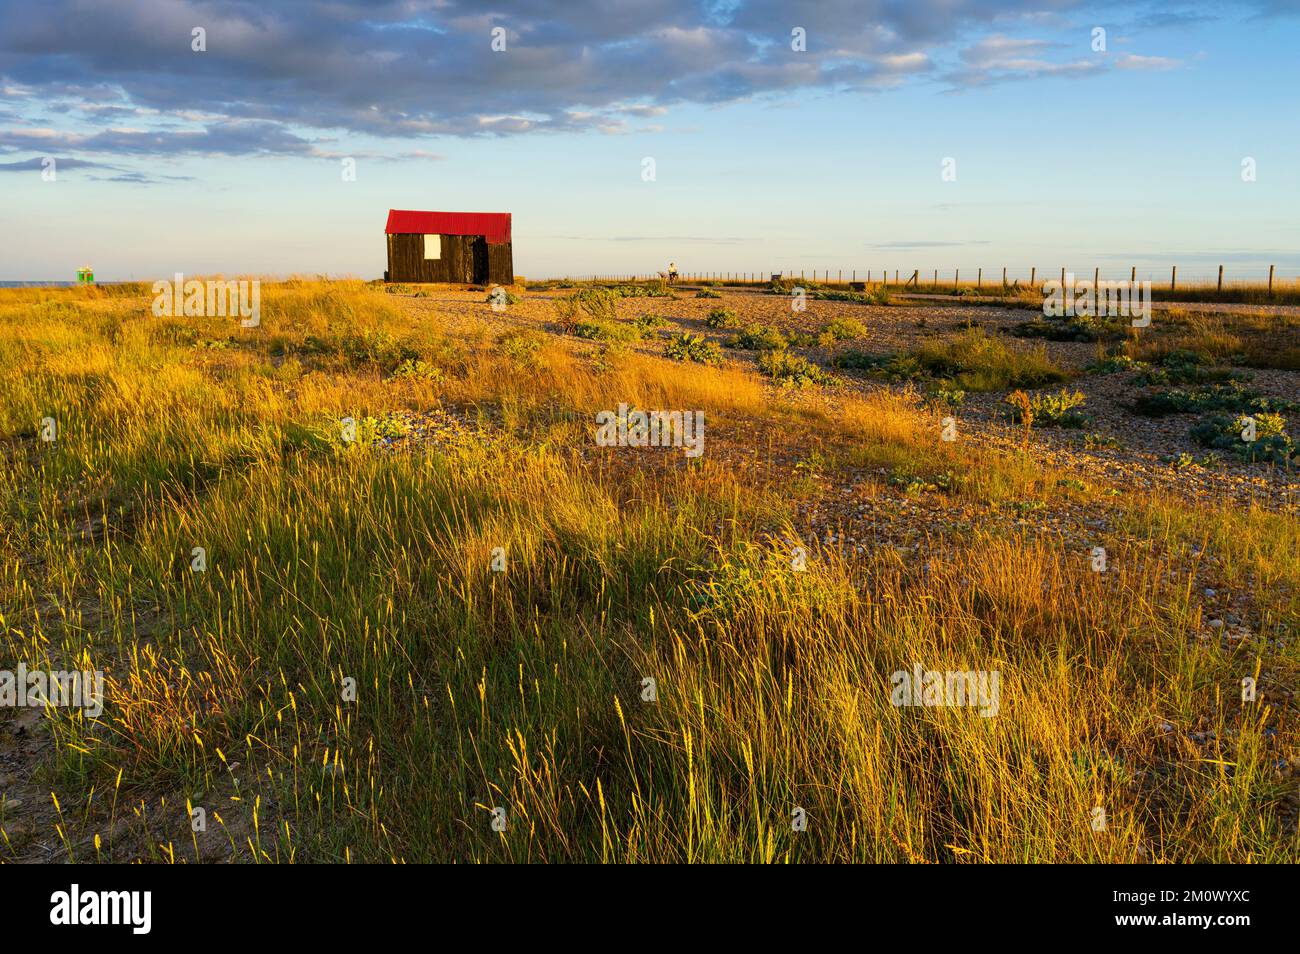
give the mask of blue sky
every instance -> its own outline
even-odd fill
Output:
[[[957,0],[800,4],[643,2],[435,4],[94,2],[0,5],[0,279],[70,279],[86,263],[104,280],[205,273],[381,275],[384,265],[383,224],[389,207],[513,212],[516,272],[529,276],[654,271],[674,259],[684,271],[929,270],[1022,274],[1100,268],[1167,280],[1170,263],[1186,276],[1261,277],[1273,263],[1288,280],[1300,276],[1300,143],[1294,111],[1300,19],[1293,4],[1106,4]],[[791,29],[806,30],[806,51],[791,50]],[[1106,52],[1093,51],[1093,28],[1106,28]],[[206,29],[206,51],[192,50],[193,27]],[[42,158],[55,158],[57,179],[42,179]],[[356,181],[341,176],[344,157],[356,158]],[[944,158],[956,160],[956,181],[940,177]],[[1256,161],[1256,181],[1241,179],[1246,156]],[[655,181],[642,180],[643,158],[655,159]],[[505,51],[490,49],[495,27],[505,30]]]

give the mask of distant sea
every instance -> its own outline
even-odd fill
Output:
[[[78,285],[77,281],[53,281],[31,280],[0,280],[0,288],[45,287],[72,287]],[[93,284],[100,285],[107,285],[121,284],[125,282],[117,281],[96,280]]]

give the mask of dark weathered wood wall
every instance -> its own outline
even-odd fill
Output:
[[[483,284],[510,284],[514,281],[511,244],[489,245],[483,236],[463,236],[442,234],[441,239],[441,259],[428,261],[424,257],[424,236],[420,234],[388,234],[388,280],[394,282],[419,282]]]
[[[488,281],[495,284],[508,285],[514,283],[512,251],[512,243],[487,244],[488,268]]]

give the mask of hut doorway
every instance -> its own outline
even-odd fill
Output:
[[[485,238],[481,236],[476,236],[473,241],[472,250],[472,276],[471,281],[475,284],[486,285],[489,281],[489,263],[488,244]]]

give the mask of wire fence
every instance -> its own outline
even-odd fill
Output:
[[[1300,275],[1289,279],[1279,275],[1275,265],[1268,266],[1267,274],[1259,273],[1245,277],[1230,277],[1222,264],[1212,277],[1185,274],[1180,278],[1178,266],[1170,266],[1167,278],[1145,267],[1140,278],[1138,266],[1133,265],[1126,272],[1104,271],[1099,266],[1078,273],[1065,267],[1049,271],[1031,267],[1027,271],[1013,272],[1004,266],[987,272],[982,268],[967,270],[964,280],[961,269],[814,269],[770,269],[762,271],[679,271],[674,280],[681,283],[717,282],[740,285],[767,284],[773,280],[812,281],[828,285],[902,287],[972,286],[976,288],[991,287],[1034,287],[1058,279],[1063,285],[1070,281],[1115,282],[1151,281],[1152,287],[1176,291],[1179,287],[1203,289],[1213,286],[1218,291],[1233,287],[1251,287],[1270,292],[1284,286],[1294,289],[1300,286]],[[566,280],[601,283],[640,282],[668,278],[667,272],[623,273],[565,276]]]

